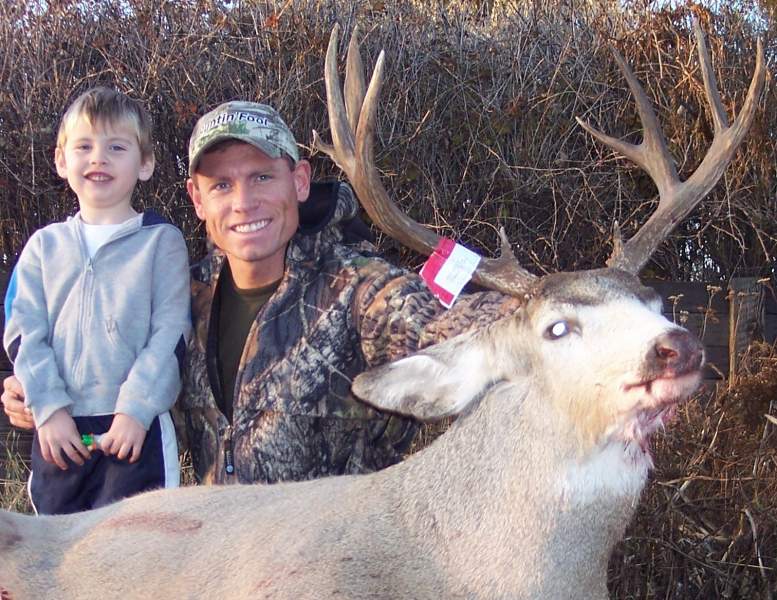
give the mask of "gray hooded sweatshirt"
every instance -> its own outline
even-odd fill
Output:
[[[5,303],[6,317],[4,344],[38,427],[60,408],[67,407],[73,416],[122,413],[134,417],[147,429],[154,418],[172,407],[180,389],[180,370],[190,329],[190,293],[187,249],[181,231],[151,211],[127,222],[90,259],[78,215],[34,232],[23,250],[8,286]]]

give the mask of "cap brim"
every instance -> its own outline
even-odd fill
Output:
[[[228,140],[237,140],[251,145],[255,147],[272,158],[280,158],[287,155],[293,162],[295,159],[279,147],[266,140],[258,140],[249,135],[226,133],[214,136],[205,143],[196,153],[194,157],[190,157],[189,168],[189,176],[192,176],[202,155],[210,148],[219,143]]]

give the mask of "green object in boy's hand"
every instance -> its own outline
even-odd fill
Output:
[[[102,435],[98,434],[82,434],[81,439],[82,443],[90,450],[96,449],[97,445],[102,437]]]

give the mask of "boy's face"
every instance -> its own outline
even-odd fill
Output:
[[[286,247],[299,225],[299,203],[307,200],[310,183],[310,165],[305,161],[298,162],[293,171],[287,158],[272,158],[250,144],[237,142],[228,144],[203,155],[192,178],[187,181],[187,188],[199,218],[204,221],[211,239],[227,256],[235,282],[242,288],[259,287],[279,279],[283,273]]]
[[[78,198],[82,217],[88,223],[98,224],[119,223],[132,216],[131,197],[137,180],[149,180],[154,170],[153,156],[143,161],[135,132],[129,124],[120,122],[92,127],[85,119],[78,119],[68,131],[64,147],[55,149],[55,161],[58,174],[66,179]]]

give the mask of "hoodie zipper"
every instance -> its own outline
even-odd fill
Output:
[[[84,364],[82,360],[84,341],[87,323],[91,318],[92,312],[94,284],[95,280],[94,265],[97,257],[105,246],[110,243],[134,233],[141,227],[134,227],[119,230],[97,249],[94,256],[90,256],[88,250],[81,227],[76,222],[75,227],[77,237],[81,246],[82,254],[85,259],[85,267],[79,309],[79,328],[78,351],[73,368],[74,380],[81,385],[85,376],[84,369]]]
[[[232,425],[227,425],[222,436],[222,441],[224,457],[224,470],[227,475],[234,475],[235,470],[232,443]]]

